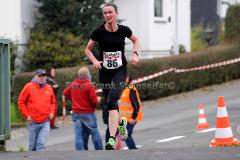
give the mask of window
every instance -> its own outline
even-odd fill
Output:
[[[163,17],[163,0],[154,0],[154,16],[157,17]]]

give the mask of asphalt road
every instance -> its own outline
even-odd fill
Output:
[[[48,139],[47,150],[45,153],[9,153],[0,153],[0,159],[22,159],[39,159],[43,160],[48,159],[65,159],[66,157],[71,160],[81,156],[81,159],[124,159],[170,159],[223,159],[240,159],[240,147],[228,147],[213,149],[208,147],[210,140],[214,138],[216,113],[217,109],[217,96],[224,96],[227,107],[228,114],[230,118],[232,130],[234,137],[240,139],[240,132],[236,130],[239,126],[240,118],[240,80],[237,80],[223,84],[204,88],[194,91],[152,101],[145,102],[143,110],[144,112],[144,120],[138,123],[135,129],[134,136],[137,144],[140,148],[134,151],[125,150],[121,151],[94,151],[92,146],[91,139],[89,145],[90,151],[75,152],[74,149],[72,124],[70,118],[64,125],[59,123],[60,129],[52,130]],[[12,135],[12,140],[7,142],[7,151],[17,151],[21,148],[27,149],[27,132],[25,128],[21,128],[13,130]],[[210,129],[203,132],[199,132],[195,129],[198,119],[198,110],[197,105],[201,103],[204,104],[205,113],[209,124],[210,124]],[[104,138],[105,126],[102,122],[100,111],[97,114],[100,133]]]

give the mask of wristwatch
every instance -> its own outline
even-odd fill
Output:
[[[139,56],[138,51],[134,51],[133,53],[135,53],[138,57],[138,54]]]

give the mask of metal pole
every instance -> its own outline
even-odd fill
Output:
[[[1,73],[0,82],[0,149],[1,151],[5,151],[6,149],[6,140],[9,139],[10,139],[10,43],[8,40],[4,39],[0,39],[0,75]]]

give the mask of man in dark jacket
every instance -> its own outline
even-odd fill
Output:
[[[96,120],[95,109],[97,106],[99,100],[98,99],[96,94],[96,90],[92,83],[91,82],[91,76],[89,71],[87,67],[83,67],[79,69],[78,74],[78,78],[74,81],[64,90],[62,98],[63,98],[63,106],[65,105],[66,99],[66,98],[72,101],[72,119],[74,123],[75,141],[75,146],[76,150],[83,150],[85,143],[84,145],[83,135],[87,133],[91,134],[95,149],[98,150],[102,150],[103,148],[101,139],[97,126]]]

